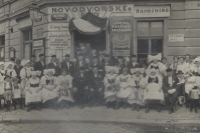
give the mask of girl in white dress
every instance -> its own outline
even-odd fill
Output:
[[[41,77],[42,94],[42,102],[44,103],[48,101],[50,102],[48,103],[53,103],[54,109],[57,110],[57,102],[59,95],[59,90],[60,86],[59,83],[59,79],[53,76],[54,72],[55,74],[55,69],[45,69],[44,72],[44,76]]]
[[[116,77],[116,84],[119,90],[117,94],[117,101],[115,109],[117,110],[119,107],[119,103],[122,102],[123,102],[123,108],[125,109],[127,106],[127,99],[130,94],[132,89],[131,90],[131,86],[132,86],[130,82],[131,80],[131,75],[128,74],[128,68],[126,67],[124,67],[122,73],[121,75],[120,73],[120,75]]]
[[[11,77],[9,76],[5,76],[4,80],[5,80],[3,84],[4,90],[4,96],[6,103],[6,111],[5,109],[6,112],[10,111],[11,102],[12,96],[12,88]]]
[[[133,68],[132,70],[131,68],[131,73],[133,74],[130,82],[134,84],[133,85],[131,93],[128,98],[128,103],[132,105],[132,110],[133,112],[136,108],[138,112],[140,110],[140,106],[141,106],[145,105],[143,103],[143,99],[144,87],[145,89],[144,84],[144,79],[143,75],[144,71],[144,68]]]
[[[63,74],[58,77],[58,78],[60,82],[60,88],[58,102],[59,103],[61,104],[61,108],[66,107],[69,109],[70,107],[70,103],[73,102],[74,102],[73,94],[74,92],[73,88],[72,83],[73,78],[69,75],[67,75],[67,72],[64,68],[61,73]]]
[[[115,103],[117,98],[116,96],[118,91],[115,82],[117,75],[118,71],[117,67],[111,66],[105,66],[105,70],[107,74],[105,75],[104,80],[104,84],[105,88],[104,93],[104,98],[107,105],[107,108],[110,108],[114,103],[114,101]]]
[[[26,89],[25,88],[26,92],[25,99],[27,107],[27,109],[28,113],[31,109],[31,105],[36,105],[38,110],[41,110],[40,106],[41,100],[42,102],[42,97],[41,92],[42,86],[40,84],[40,79],[36,76],[38,76],[42,73],[39,71],[32,71],[31,74],[31,79],[30,77],[26,83],[25,87]]]

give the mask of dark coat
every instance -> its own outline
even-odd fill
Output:
[[[119,75],[122,74],[123,70],[123,69],[125,66],[123,63],[122,64],[118,65],[120,64],[116,65],[118,67],[119,71]]]
[[[47,66],[47,69],[55,69],[55,73],[54,76],[59,76],[60,75],[60,71],[61,69],[57,64],[56,67],[52,61],[51,64],[50,62]]]
[[[75,75],[75,77],[73,79],[73,87],[76,87],[78,90],[78,92],[84,92],[84,89],[87,85],[89,88],[89,81],[88,76],[85,72],[82,78],[80,74]]]
[[[77,61],[74,65],[74,75],[75,75],[79,74],[80,70],[80,66],[81,67],[79,63],[79,61]],[[85,66],[85,64],[86,63],[82,62],[82,66]]]
[[[70,74],[73,78],[74,76],[74,63],[73,62],[69,62],[69,68],[66,61],[65,61],[61,63],[61,69],[65,69],[69,75]]]
[[[44,67],[40,61],[39,61],[35,63],[34,66],[34,70],[37,71],[41,71],[41,76],[39,77],[43,76],[43,72],[45,68],[46,70],[46,65],[44,63]]]
[[[19,84],[21,81],[20,72],[23,67],[21,66],[17,67],[15,64],[14,69],[17,75],[18,80],[19,78]]]
[[[98,91],[99,88],[102,88],[103,90],[104,86],[103,81],[104,77],[100,74],[99,75],[98,73],[96,78],[93,73],[90,77],[89,84],[90,82],[89,87],[91,88],[95,90],[93,91]]]
[[[168,93],[168,90],[176,88],[175,89],[177,90],[179,87],[180,86],[176,84],[179,83],[179,80],[177,76],[172,76],[172,82],[173,82],[172,86],[169,85],[168,80],[168,76],[165,76],[163,80],[163,89],[164,93]]]

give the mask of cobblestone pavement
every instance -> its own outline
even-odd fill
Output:
[[[0,124],[0,132],[3,133],[109,133],[142,133],[142,131],[140,128],[131,126],[126,124],[112,124],[94,123],[31,123],[25,124],[21,123],[17,123],[15,124]]]
[[[31,110],[31,112],[26,112],[26,109],[22,110],[18,109],[16,111],[12,110],[11,112],[5,112],[2,108],[0,111],[0,120],[8,120],[12,119],[29,120],[54,120],[75,121],[81,121],[88,120],[86,121],[97,119],[102,121],[104,120],[109,121],[117,121],[121,119],[125,119],[129,120],[134,119],[157,120],[200,120],[200,110],[198,114],[197,114],[189,112],[189,110],[184,107],[181,108],[179,107],[177,112],[176,112],[172,114],[168,114],[168,111],[163,109],[160,114],[154,109],[150,109],[149,113],[145,113],[145,109],[141,109],[139,112],[135,111],[131,111],[131,108],[115,110],[111,109],[107,109],[106,107],[102,106],[90,108],[86,107],[83,109],[79,109],[79,108],[75,106],[70,109],[64,109],[56,111],[53,109],[43,109],[40,111],[35,110]]]

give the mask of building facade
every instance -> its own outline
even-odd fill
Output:
[[[98,50],[99,53],[106,53],[115,56],[128,56],[135,53],[140,61],[146,60],[147,55],[161,53],[171,62],[174,55],[182,55],[189,54],[195,56],[200,55],[200,0],[115,0],[35,0],[34,3],[36,3],[41,12],[29,9],[33,2],[32,0],[4,0],[0,2],[0,57],[1,60],[8,60],[12,57],[23,59],[30,59],[31,55],[37,55],[37,59],[40,53],[45,53],[47,63],[50,62],[51,55],[56,54],[61,62],[65,54],[69,53],[73,59],[79,49],[83,44],[85,49],[93,49]],[[99,20],[103,19],[107,26],[97,26],[92,23],[87,21],[86,19],[82,20],[85,15],[91,13],[99,18],[91,17]]]

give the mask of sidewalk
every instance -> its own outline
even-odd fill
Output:
[[[199,124],[200,122],[200,111],[199,114],[195,114],[194,112],[190,113],[189,110],[184,107],[180,108],[179,107],[177,112],[169,115],[167,110],[162,110],[162,112],[160,113],[153,109],[148,112],[150,113],[145,113],[145,109],[141,109],[140,113],[136,111],[131,111],[131,109],[130,108],[117,110],[109,109],[103,106],[99,106],[101,107],[95,107],[91,108],[85,107],[84,109],[80,109],[77,107],[73,107],[70,109],[64,109],[56,111],[52,109],[43,109],[42,111],[32,110],[30,111],[32,112],[26,112],[26,109],[22,110],[18,109],[16,111],[12,110],[11,112],[6,112],[2,109],[1,111],[0,109],[0,121],[5,122],[42,122],[46,121],[51,122],[100,122],[127,123],[148,124],[167,124],[171,123],[176,124]]]

